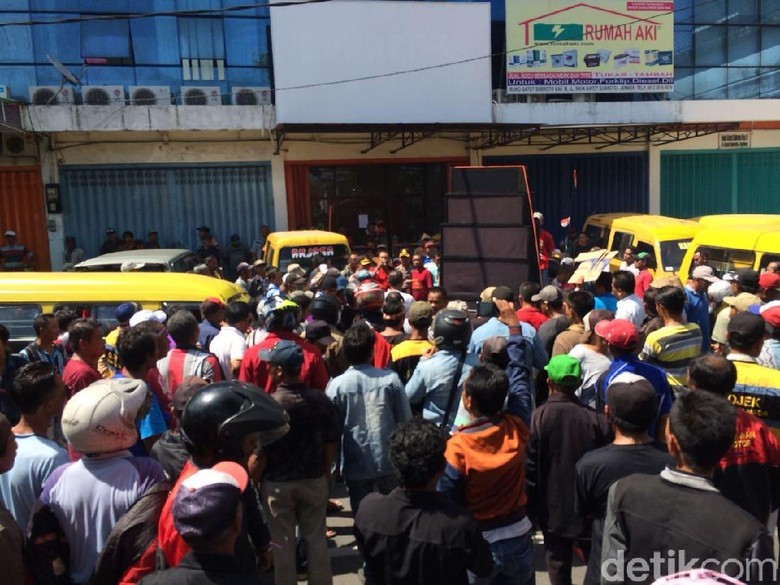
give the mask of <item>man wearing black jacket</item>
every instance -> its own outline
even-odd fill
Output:
[[[679,396],[672,409],[670,419],[669,450],[676,462],[676,469],[666,468],[657,476],[637,474],[620,480],[610,489],[604,532],[601,575],[601,583],[649,583],[680,568],[705,568],[725,573],[747,583],[777,583],[773,559],[773,542],[764,525],[718,492],[712,482],[715,469],[734,441],[737,416],[735,408],[724,399],[705,392],[691,392]]]

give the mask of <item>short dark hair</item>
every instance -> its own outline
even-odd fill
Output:
[[[102,332],[102,328],[99,322],[93,319],[83,318],[79,318],[72,322],[68,329],[68,341],[75,352],[79,352],[79,343],[91,340],[96,330]]]
[[[532,303],[532,297],[540,292],[541,287],[538,283],[531,281],[526,281],[520,285],[519,290],[519,295],[522,300],[527,303]]]
[[[10,339],[10,333],[6,326],[2,324],[0,324],[0,340],[4,343],[8,343]]]
[[[382,313],[386,315],[396,315],[405,311],[405,306],[402,298],[398,292],[389,292],[386,297],[382,309]]]
[[[656,304],[657,294],[660,289],[650,287],[644,292],[643,303],[646,313],[651,316],[657,316],[657,311]]]
[[[55,383],[58,373],[51,365],[45,362],[39,361],[25,365],[18,371],[10,390],[10,396],[14,403],[24,415],[33,415],[43,403],[52,398],[55,388]]]
[[[673,315],[678,315],[682,314],[685,308],[686,296],[683,290],[677,287],[671,286],[666,286],[657,290],[655,300],[656,304],[661,306]]]
[[[272,280],[277,277],[280,273],[281,272],[278,268],[271,266],[267,268],[266,273],[266,277],[268,280]]]
[[[699,253],[700,255],[701,256],[709,258],[710,255],[709,248],[699,247],[695,252],[695,253]]]
[[[613,277],[611,273],[607,271],[602,271],[599,275],[593,285],[605,289],[609,293],[611,293],[611,289]]]
[[[42,313],[33,318],[33,329],[38,336],[48,323],[50,319],[57,319],[53,313]]]
[[[190,344],[194,334],[198,330],[199,325],[197,320],[191,312],[184,310],[179,310],[167,320],[167,328],[172,338],[178,347],[185,347]]]
[[[350,365],[354,365],[363,364],[369,361],[373,355],[375,340],[374,330],[365,323],[361,322],[352,325],[345,333],[343,339],[343,347],[345,356]]]
[[[136,370],[142,367],[146,363],[148,356],[155,356],[157,353],[157,341],[155,335],[145,328],[136,326],[127,328],[121,332],[117,341],[117,350],[121,363],[129,370]]]
[[[228,304],[225,311],[225,321],[230,325],[234,325],[250,317],[250,308],[249,304],[243,301],[235,301]]]
[[[724,397],[735,387],[737,379],[737,370],[734,363],[722,356],[714,354],[703,354],[694,359],[689,365],[688,372],[689,379],[695,386],[697,390],[703,390]]]
[[[428,294],[433,293],[441,293],[445,300],[448,298],[448,294],[446,289],[442,286],[433,286],[428,290]]]
[[[492,364],[481,364],[472,368],[470,373],[464,384],[464,389],[481,415],[489,417],[496,415],[503,409],[509,388],[509,382],[506,373]]]
[[[78,313],[70,309],[62,309],[54,312],[55,316],[57,320],[60,331],[67,331],[72,322],[79,318]]]
[[[613,277],[612,286],[618,290],[630,294],[634,293],[635,287],[635,279],[634,274],[628,271],[616,271]]]
[[[731,447],[735,439],[737,411],[725,398],[706,392],[687,392],[677,397],[670,412],[670,431],[676,439],[686,463],[697,473],[709,473],[716,467],[721,459]]]
[[[388,274],[387,278],[390,285],[396,288],[403,285],[404,277],[401,272],[396,270],[391,270]]]
[[[586,291],[574,291],[567,294],[565,302],[575,314],[579,316],[580,319],[584,319],[585,315],[594,309],[594,298],[592,294]]]
[[[445,464],[445,459],[444,455],[447,441],[447,432],[431,422],[420,418],[416,418],[399,425],[390,436],[390,459],[400,486],[406,488],[420,488],[425,486],[430,480],[443,471]]]

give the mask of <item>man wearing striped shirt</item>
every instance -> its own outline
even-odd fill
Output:
[[[656,308],[664,323],[663,327],[649,334],[646,339],[644,347],[639,356],[640,359],[654,364],[665,370],[670,386],[677,395],[686,385],[687,368],[690,362],[702,352],[702,334],[698,324],[685,322],[684,314],[686,298],[683,289],[667,285],[656,292]]]

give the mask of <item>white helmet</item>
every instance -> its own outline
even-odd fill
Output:
[[[75,450],[88,454],[107,453],[130,448],[138,441],[136,418],[138,413],[144,405],[148,391],[147,385],[142,381],[128,378],[116,378],[97,381],[74,395],[67,403],[62,414],[62,427],[65,437]]]

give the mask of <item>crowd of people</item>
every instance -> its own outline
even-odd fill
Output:
[[[476,317],[440,285],[438,243],[430,239],[392,259],[385,246],[351,258],[341,272],[321,256],[280,270],[257,260],[238,271],[252,302],[204,299],[198,316],[187,310],[152,311],[127,301],[116,308],[114,328],[67,312],[39,315],[33,322],[36,338],[16,356],[9,351],[9,332],[0,324],[0,572],[3,583],[258,583],[258,572],[273,569],[276,584],[332,584],[327,521],[334,481],[346,484],[366,584],[426,583],[531,584],[535,581],[534,542],[542,541],[550,584],[571,584],[575,558],[587,562],[586,583],[673,583],[680,569],[710,569],[712,582],[772,583],[778,580],[773,547],[780,496],[780,272],[743,270],[718,276],[702,253],[687,280],[645,278],[645,257],[626,253],[624,268],[586,283],[556,276],[546,286],[526,281],[516,291],[499,283],[481,292],[492,313]]]

